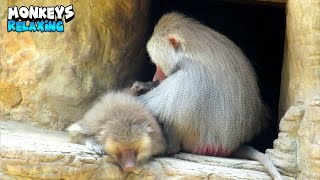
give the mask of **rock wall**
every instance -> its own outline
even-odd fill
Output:
[[[316,99],[320,99],[320,24],[320,0],[290,0],[287,2],[286,15],[287,20],[286,27],[286,41],[284,58],[282,74],[279,117],[282,117],[289,108],[297,102],[302,102],[305,104],[311,104],[312,101]]]
[[[149,0],[80,0],[76,1],[70,0],[39,1],[37,0],[13,1],[0,0],[0,99],[0,119],[23,121],[53,129],[63,129],[72,121],[78,120],[93,99],[106,90],[125,86],[138,75],[141,62],[145,57],[145,48],[149,6]],[[7,6],[28,6],[33,5],[44,6],[69,5],[73,5],[76,17],[71,21],[65,24],[65,32],[45,33],[38,32],[34,33],[27,32],[21,33],[7,32]]]
[[[269,154],[275,165],[281,169],[282,174],[292,177],[294,177],[299,180],[313,179],[315,180],[320,179],[320,163],[319,165],[320,157],[320,101],[315,101],[309,105],[305,105],[301,104],[290,107],[286,114],[281,120],[280,125],[280,131],[278,138],[274,142],[274,149],[270,149],[265,152]]]
[[[285,54],[282,75],[280,105],[279,112],[279,116],[283,117],[280,122],[280,132],[278,138],[274,142],[274,149],[267,150],[267,152],[277,166],[281,168],[283,174],[302,180],[309,179],[320,179],[320,86],[320,0],[289,0],[287,3],[287,24]]]

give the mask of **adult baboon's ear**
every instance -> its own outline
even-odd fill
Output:
[[[173,48],[175,49],[179,47],[180,46],[180,42],[177,37],[176,35],[169,35],[168,40],[168,41]]]

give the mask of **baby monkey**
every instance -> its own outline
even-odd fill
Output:
[[[129,172],[134,170],[138,166],[144,163],[153,156],[165,153],[166,143],[159,125],[155,118],[152,115],[136,98],[129,94],[124,92],[112,92],[106,94],[87,111],[82,119],[70,126],[67,130],[70,134],[72,142],[81,144],[85,144],[101,155],[105,153],[112,157],[115,161],[124,171]]]

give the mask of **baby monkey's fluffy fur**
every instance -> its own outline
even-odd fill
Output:
[[[164,153],[166,145],[162,132],[158,123],[149,111],[134,97],[124,92],[111,92],[106,94],[89,109],[81,120],[73,124],[67,129],[70,133],[72,142],[83,144],[90,139],[91,139],[97,143],[91,146],[99,146],[121,166],[123,170],[130,171],[139,165],[147,161],[150,157]]]

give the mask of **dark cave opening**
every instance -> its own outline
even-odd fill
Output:
[[[267,129],[261,133],[261,135],[253,140],[251,144],[263,152],[267,148],[272,147],[273,140],[277,138],[278,130],[278,110],[280,90],[281,74],[284,48],[285,30],[285,25],[286,17],[284,4],[252,3],[240,3],[218,0],[206,0],[198,1],[192,0],[188,1],[178,0],[153,0],[151,3],[149,37],[153,30],[153,28],[162,15],[168,12],[176,11],[184,13],[188,16],[196,19],[206,25],[225,35],[241,48],[248,58],[253,66],[256,72],[258,78],[258,82],[263,100],[269,109],[271,118]],[[142,75],[139,80],[147,81],[151,79],[155,70],[154,66],[147,59],[144,64],[142,70]]]

